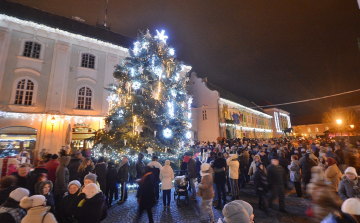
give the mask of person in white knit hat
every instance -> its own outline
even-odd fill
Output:
[[[105,196],[100,191],[98,187],[95,183],[91,183],[82,188],[82,193],[73,200],[67,209],[67,213],[74,216],[78,223],[100,222],[102,220],[106,218],[107,214],[106,204],[105,200]]]
[[[201,182],[198,186],[198,190],[197,195],[202,198],[200,206],[201,210],[201,219],[207,221],[208,217],[210,217],[210,222],[214,222],[214,214],[212,208],[212,202],[214,197],[213,186],[213,179],[212,175],[213,171],[209,163],[202,163],[201,168],[200,175],[202,176],[201,181]]]
[[[248,213],[243,205],[238,202],[234,201],[231,202],[225,205],[222,211],[224,218],[218,220],[218,223],[246,223],[250,222],[250,218]]]
[[[348,214],[353,215],[360,215],[360,199],[356,198],[350,198],[345,201],[344,202],[341,207],[341,211]]]
[[[81,186],[81,184],[78,180],[74,180],[70,182],[69,181],[68,190],[70,192],[66,192],[64,197],[62,198],[59,212],[59,216],[61,217],[63,223],[64,222],[75,222],[75,220],[72,215],[69,214],[67,210],[67,209],[72,202],[79,194]]]
[[[22,219],[21,223],[33,223],[37,222],[52,223],[57,223],[57,222],[53,214],[49,211],[50,207],[46,206],[46,200],[44,196],[42,195],[34,195],[30,197],[24,197],[20,202],[20,207],[27,209],[27,215]]]
[[[26,213],[23,208],[20,207],[19,204],[22,198],[23,198],[29,195],[29,190],[28,190],[24,188],[17,188],[10,193],[9,196],[1,206],[0,209],[0,222],[11,222],[20,223],[22,219],[26,214]]]
[[[338,193],[340,197],[343,201],[347,200],[349,198],[360,198],[360,181],[356,171],[354,167],[348,167],[345,171],[345,175],[343,175],[339,184],[338,191]]]

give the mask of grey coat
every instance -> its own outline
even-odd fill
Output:
[[[294,162],[293,160],[289,166],[288,164],[288,168],[290,171],[290,180],[293,182],[301,182],[301,173],[300,164],[298,160],[294,160]]]
[[[67,167],[68,163],[69,164],[71,157],[69,156],[61,156],[59,159],[59,163],[60,163],[56,171],[55,176],[56,174],[56,179],[54,188],[55,190],[55,194],[59,195],[63,195],[67,190],[68,185],[69,181],[69,171]]]
[[[349,198],[360,198],[360,188],[359,190],[360,184],[360,180],[358,176],[358,181],[357,185],[353,185],[355,184],[351,181],[344,175],[342,177],[338,187],[338,193],[341,199],[344,201]]]

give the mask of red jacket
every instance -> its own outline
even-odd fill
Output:
[[[49,173],[48,174],[48,179],[54,183],[55,183],[56,177],[55,172],[56,174],[56,170],[59,165],[59,162],[57,160],[53,159],[50,160],[50,161],[46,163],[45,168],[46,169],[47,169]]]

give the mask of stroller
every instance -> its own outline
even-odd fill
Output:
[[[175,185],[174,196],[174,200],[176,200],[178,206],[180,203],[180,197],[185,197],[185,201],[187,205],[189,200],[187,187],[188,187],[188,181],[187,181],[185,176],[176,176],[175,179]]]

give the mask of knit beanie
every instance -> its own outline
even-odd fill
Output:
[[[45,196],[41,195],[34,195],[30,197],[25,197],[21,199],[20,203],[20,207],[24,208],[25,209],[30,209],[30,208],[44,205],[44,204],[46,200]]]
[[[345,200],[341,207],[341,211],[348,214],[355,215],[360,215],[360,199],[356,198],[350,198],[346,200]]]
[[[211,165],[207,163],[203,163],[200,168],[201,169],[200,174],[202,176],[209,175],[210,166]]]
[[[97,175],[90,173],[88,174],[84,177],[84,181],[88,179],[89,180],[90,180],[94,183],[96,183],[97,177]]]
[[[18,188],[12,191],[9,196],[11,198],[18,202],[20,202],[22,198],[23,198],[29,195],[29,190],[24,188],[20,188],[22,187]]]
[[[328,166],[333,166],[331,165],[337,164],[337,160],[336,162],[333,158],[329,157],[327,159]]]
[[[70,182],[69,181],[68,188],[72,185],[76,185],[79,189],[81,188],[81,184],[78,180],[74,180]]]
[[[354,167],[349,167],[345,170],[345,174],[350,173],[354,174],[357,178],[358,177],[357,173]]]
[[[235,200],[234,202],[241,204],[245,209],[247,212],[250,218],[251,218],[251,217],[253,214],[253,208],[248,202],[241,200]]]
[[[89,184],[83,188],[82,192],[85,193],[87,199],[91,199],[93,197],[98,193],[99,193],[99,189],[96,184],[92,183],[90,184]]]
[[[246,210],[242,205],[238,203],[233,201],[225,205],[225,206],[222,211],[226,223],[234,223],[243,222],[245,223],[250,222],[250,218],[249,215]]]

